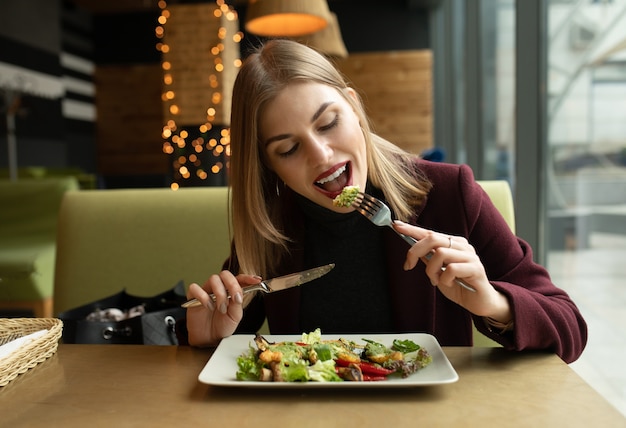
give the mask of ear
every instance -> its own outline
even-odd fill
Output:
[[[359,118],[359,122],[362,126],[360,116],[365,114],[363,105],[360,97],[355,89],[351,87],[348,87],[344,89],[348,97],[353,99],[354,105],[352,109]]]
[[[351,97],[357,102],[359,102],[360,101],[358,95],[355,90],[355,89],[351,87],[347,87],[346,90],[347,94]]]

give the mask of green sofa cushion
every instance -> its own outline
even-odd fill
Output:
[[[84,190],[67,193],[60,211],[55,285],[54,314],[112,295],[124,289],[131,294],[142,296],[152,296],[169,289],[182,279],[187,286],[192,282],[203,283],[211,274],[219,272],[230,251],[230,237],[228,217],[228,192],[226,187],[198,187],[173,190],[167,188],[149,189]]]
[[[36,300],[51,297],[53,292],[55,257],[55,248],[58,214],[62,198],[66,191],[78,189],[78,181],[72,177],[60,178],[20,179],[16,181],[0,180],[0,254],[0,300],[6,301],[23,300]]]
[[[41,242],[39,243],[32,243],[25,245],[18,243],[13,244],[10,248],[0,247],[0,272],[3,272],[3,280],[10,276],[17,278],[24,278],[33,274],[39,271],[38,260],[43,255],[50,253],[54,256],[55,248],[54,242]],[[2,295],[2,287],[0,287],[0,295]]]
[[[13,246],[8,249],[0,246],[0,276],[2,280],[0,284],[0,300],[11,301],[34,300],[51,297],[53,293],[53,288],[55,257],[55,242],[44,242],[26,246]]]

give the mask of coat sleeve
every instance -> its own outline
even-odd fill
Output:
[[[577,307],[565,291],[556,286],[545,268],[533,261],[532,249],[525,241],[515,236],[482,188],[475,182],[472,171],[466,166],[459,167],[458,186],[460,198],[466,218],[467,238],[475,248],[484,265],[489,279],[493,286],[507,297],[511,305],[514,319],[514,329],[512,333],[501,335],[490,330],[481,317],[473,317],[478,330],[502,344],[505,348],[518,350],[533,349],[551,350],[568,363],[577,359],[584,349],[587,339],[587,325]]]
[[[577,359],[584,349],[587,339],[587,326],[577,307],[565,291],[555,285],[546,269],[534,261],[532,251],[528,243],[513,234],[506,222],[480,185],[475,181],[472,170],[466,165],[458,165],[420,161],[419,167],[433,184],[426,203],[418,218],[421,226],[449,234],[463,236],[473,245],[483,264],[491,284],[509,299],[514,319],[514,330],[503,335],[489,329],[481,317],[473,316],[474,323],[479,331],[511,350],[548,350],[554,352],[568,363]]]

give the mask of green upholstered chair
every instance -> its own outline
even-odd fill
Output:
[[[482,180],[484,181],[477,181],[489,196],[492,202],[502,215],[514,234],[515,232],[515,217],[514,204],[511,189],[509,183],[503,180]],[[487,347],[500,346],[498,343],[485,336],[474,327],[474,346]]]
[[[54,314],[118,293],[123,289],[134,295],[151,296],[171,288],[181,279],[188,285],[193,282],[203,283],[210,275],[219,271],[230,251],[230,239],[228,219],[228,192],[226,187],[181,188],[175,192],[167,188],[157,189],[85,190],[66,193],[61,207],[58,231],[58,256],[56,261]]]
[[[96,174],[85,173],[81,168],[65,167],[55,167],[33,166],[26,166],[18,168],[16,172],[18,179],[33,179],[75,177],[81,189],[95,189],[97,186]],[[9,168],[0,168],[0,179],[8,179],[11,175]]]
[[[79,185],[75,177],[59,177],[57,178],[21,178],[15,181],[0,179],[0,310],[9,311],[29,312],[38,317],[51,317],[53,313],[53,294],[55,259],[55,247],[58,213],[62,198],[65,192],[78,189]]]
[[[478,182],[489,196],[492,202],[502,215],[514,234],[516,230],[515,225],[515,215],[514,204],[511,189],[509,183],[504,180],[483,180]]]
[[[187,283],[204,281],[211,274],[219,271],[230,250],[230,237],[228,219],[228,195],[226,187],[208,187],[204,188],[184,188],[177,191],[166,189],[119,190],[86,190],[67,193],[62,204],[59,221],[57,265],[55,283],[55,309],[56,313],[114,294],[124,288],[132,294],[148,296],[164,291],[181,279]],[[510,187],[506,181],[479,181],[513,230],[515,226],[513,203]],[[475,330],[475,346],[496,346],[497,344]],[[266,324],[261,332],[268,333]]]

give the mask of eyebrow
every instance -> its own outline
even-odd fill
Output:
[[[316,121],[330,105],[334,103],[333,101],[327,101],[320,106],[312,116],[310,122],[312,123]],[[272,143],[281,140],[289,138],[292,134],[280,134],[270,138],[265,141],[265,145],[266,147]]]

